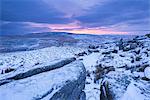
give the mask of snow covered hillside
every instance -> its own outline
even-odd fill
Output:
[[[112,35],[114,36],[108,35],[92,35],[80,34],[76,34],[61,32],[46,32],[42,33],[34,33],[22,35],[11,35],[5,36],[5,35],[0,37],[0,53],[12,52],[19,51],[27,51],[40,49],[48,47],[56,46],[57,47],[62,46],[66,46],[83,47],[88,47],[90,43],[91,44],[94,44],[99,45],[103,43],[109,42],[113,42],[120,39],[120,38],[129,39],[127,38],[131,38],[134,36],[124,36]]]
[[[54,79],[50,76],[53,75],[57,77],[56,79],[61,81],[56,83],[66,82],[72,78],[72,80],[76,80],[76,77],[81,73],[85,73],[86,75],[85,86],[83,90],[86,95],[79,99],[84,100],[150,100],[150,38],[144,36],[140,36],[129,38],[125,37],[121,39],[123,37],[111,37],[111,39],[104,37],[105,41],[97,41],[101,38],[94,40],[95,36],[91,36],[92,40],[89,42],[88,40],[90,36],[84,36],[86,35],[80,37],[71,35],[72,38],[80,41],[75,44],[69,45],[53,46],[35,50],[29,51],[22,51],[6,53],[0,53],[0,83],[9,77],[17,74],[21,72],[25,72],[34,68],[37,68],[49,65],[58,61],[61,59],[65,59],[74,57],[76,60],[73,64],[76,65],[76,61],[82,63],[87,71],[85,72],[79,70],[82,65],[77,69],[72,65],[72,67],[61,67],[63,68],[53,70],[54,73],[44,74],[44,73],[36,75],[37,76],[28,77],[28,79],[18,80],[0,86],[0,98],[3,98],[3,94],[5,94],[6,100],[11,99],[7,96],[14,94],[20,100],[21,96],[18,96],[18,91],[27,85],[31,88],[35,88],[28,80],[33,81],[32,80],[38,80],[38,78],[42,79],[45,82],[42,84],[39,81],[37,90],[38,94],[40,90],[45,91],[44,89],[41,89],[43,84],[46,84],[45,88],[51,87],[55,83],[49,83]],[[55,93],[44,99],[45,100],[49,100]],[[27,93],[28,86],[26,90],[21,93]],[[22,84],[20,85],[13,88],[16,84]],[[14,89],[9,93],[10,88]],[[64,84],[59,84],[59,88]],[[32,90],[31,95],[35,95]],[[75,89],[75,94],[79,92]],[[30,100],[30,96],[26,99]],[[75,75],[75,71],[77,72]]]

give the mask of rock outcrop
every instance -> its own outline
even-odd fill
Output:
[[[100,84],[100,89],[101,93],[100,96],[100,100],[113,100],[113,98],[110,92],[109,88],[109,84],[106,80],[105,82],[101,81],[103,82]]]
[[[150,80],[150,67],[146,67],[144,70],[145,77]]]
[[[62,67],[67,64],[71,63],[71,62],[75,61],[75,58],[66,58],[68,59],[59,60],[53,63],[50,63],[50,65],[36,66],[30,69],[26,69],[26,71],[19,71],[19,73],[11,75],[12,76],[4,77],[6,79],[1,79],[0,81],[0,85],[1,85],[5,84],[14,80],[18,80],[32,76],[40,73],[49,71]]]
[[[84,66],[81,62],[77,61],[73,61],[76,60],[73,58],[69,58],[71,59],[64,60],[57,62],[52,65],[41,67],[36,67],[27,71],[22,73],[17,73],[19,74],[9,77],[9,76],[5,79],[0,80],[1,84],[0,89],[0,98],[4,100],[85,100],[85,94],[82,90],[84,89],[85,83],[86,72]]]
[[[105,88],[108,97],[106,98],[110,97],[108,98],[113,98],[111,99],[107,99],[110,100],[118,100],[118,98],[121,98],[124,93],[125,93],[126,89],[130,83],[132,79],[127,73],[125,73],[118,71],[119,72],[115,71],[111,71],[113,72],[108,73],[104,79],[105,82],[106,80],[106,83],[108,83],[103,85],[106,89]],[[106,85],[108,84],[109,82],[109,85]]]

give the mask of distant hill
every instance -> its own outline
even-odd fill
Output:
[[[121,38],[128,39],[134,37],[132,36],[114,35],[103,35],[85,34],[76,34],[64,32],[45,32],[41,33],[31,33],[19,35],[1,35],[0,38],[0,52],[8,52],[21,51],[25,51],[39,49],[47,47],[56,46],[74,46],[83,47],[87,47],[91,44],[100,45],[98,44],[109,42],[113,42],[119,40]]]

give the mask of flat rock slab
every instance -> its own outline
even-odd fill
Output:
[[[14,72],[0,77],[0,86],[7,83],[12,82],[12,81],[21,79],[25,78],[41,73],[53,70],[64,66],[65,65],[66,65],[76,60],[74,59],[76,58],[66,58],[68,59],[63,59],[51,62],[50,63],[46,63],[42,65],[38,65],[30,68],[25,68],[27,67],[19,69],[15,71]]]
[[[60,68],[53,70],[40,73],[23,79],[17,80],[15,80],[11,82],[0,86],[0,98],[3,100],[42,100],[40,99],[47,100],[75,100],[79,99],[85,84],[85,77],[86,75],[84,66],[81,62],[77,61],[75,61]]]

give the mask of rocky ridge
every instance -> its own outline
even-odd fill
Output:
[[[126,40],[122,39],[118,41],[112,42],[107,42],[100,45],[94,44],[89,45],[88,48],[79,48],[79,50],[76,46],[74,51],[72,46],[72,48],[58,47],[59,48],[57,52],[62,56],[67,56],[71,50],[71,57],[75,57],[77,61],[73,58],[67,61],[67,63],[62,66],[55,68],[51,70],[48,67],[48,71],[42,71],[41,70],[39,74],[39,68],[46,68],[47,70],[47,66],[52,65],[49,63],[41,62],[37,62],[28,67],[18,67],[20,68],[11,67],[7,69],[4,69],[3,73],[1,73],[0,79],[1,85],[0,87],[3,91],[6,85],[10,85],[10,87],[6,86],[8,90],[17,84],[24,84],[24,85],[18,85],[23,87],[27,82],[26,79],[34,80],[43,79],[40,85],[47,84],[46,86],[52,87],[54,86],[49,86],[51,82],[45,82],[50,79],[58,80],[53,83],[54,84],[64,83],[65,84],[58,85],[50,90],[46,90],[47,92],[42,93],[38,95],[40,88],[37,89],[35,95],[29,96],[35,99],[40,99],[47,100],[50,98],[53,100],[63,100],[79,100],[77,99],[86,100],[143,100],[150,100],[150,77],[149,79],[150,71],[149,72],[150,64],[150,39],[146,36],[138,36],[134,38]],[[29,74],[29,77],[25,77],[25,79],[6,81],[20,73],[30,72],[30,70],[37,72],[33,76]],[[1,64],[7,63],[7,58],[2,60]],[[5,97],[8,97],[7,92],[5,90],[1,96],[6,95]],[[19,91],[21,90],[15,88],[13,92]],[[59,49],[64,52],[59,53]],[[55,78],[50,78],[51,74]],[[45,79],[41,76],[46,76],[47,78]],[[55,54],[54,56],[49,58],[55,58]],[[66,66],[70,66],[68,70]],[[45,51],[47,52],[50,50],[48,49]],[[38,68],[38,71],[34,70]],[[51,92],[56,90],[57,92]],[[62,60],[63,62],[67,60]],[[44,73],[49,73],[48,75]],[[36,59],[35,57],[35,61],[37,61]],[[58,60],[54,63],[58,62]],[[72,74],[72,70],[74,70],[73,72]],[[23,75],[25,74],[21,74],[21,76]],[[30,91],[26,91],[27,93]],[[33,52],[35,51],[30,51]],[[49,60],[51,59],[46,59]],[[20,66],[20,61],[19,64]],[[9,64],[12,65],[14,64]],[[18,98],[20,97],[15,97]]]
[[[7,78],[3,79],[0,80],[1,85],[0,88],[0,97],[4,98],[2,99],[5,100],[15,100],[19,99],[24,100],[68,100],[85,100],[85,94],[83,91],[85,84],[85,79],[86,75],[85,74],[85,70],[84,66],[81,62],[77,61],[75,61],[75,58],[67,58],[69,59],[64,59],[57,61],[50,65],[41,67],[39,66],[29,69],[27,70],[29,71],[21,72],[16,74],[12,73],[12,75],[7,75]]]

